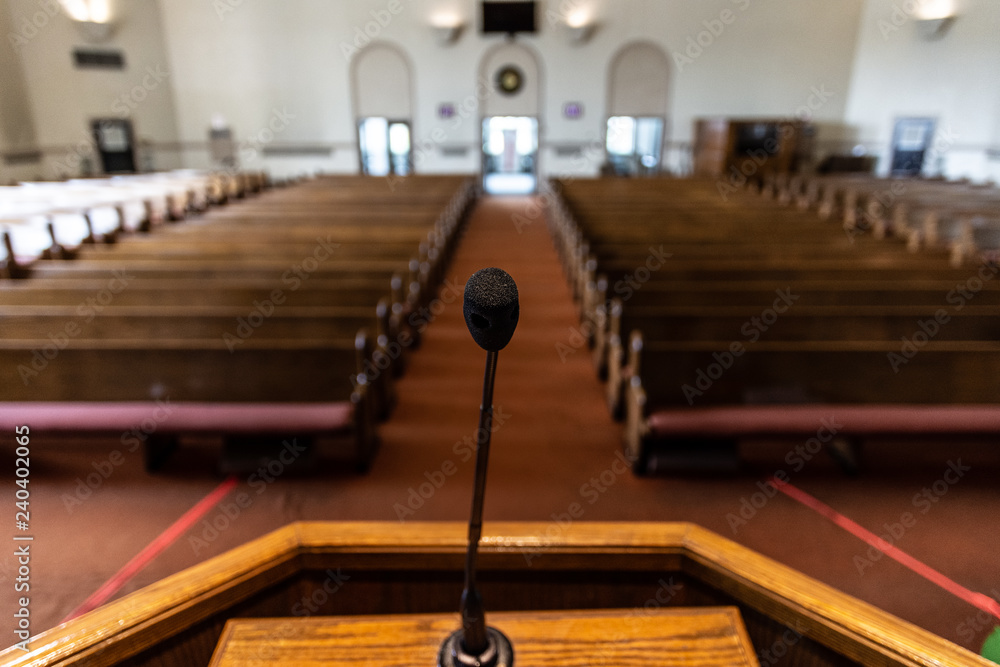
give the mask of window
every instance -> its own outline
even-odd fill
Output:
[[[661,159],[664,122],[662,118],[650,117],[615,116],[608,119],[607,128],[606,147],[609,166],[615,174],[624,176],[647,175],[658,173]]]
[[[410,128],[406,121],[392,121],[383,117],[370,117],[362,120],[359,124],[359,145],[361,156],[362,174],[376,176],[385,176],[390,174],[407,175],[412,171],[410,161],[411,151]]]

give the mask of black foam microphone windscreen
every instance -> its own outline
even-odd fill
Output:
[[[509,343],[519,320],[519,307],[517,287],[512,277],[500,268],[490,267],[478,271],[470,277],[465,287],[463,311],[468,328],[477,345],[488,351],[499,351]]]

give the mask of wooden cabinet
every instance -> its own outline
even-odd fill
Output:
[[[798,172],[811,163],[814,148],[815,126],[799,120],[777,119],[750,119],[706,118],[695,120],[693,152],[693,168],[695,175],[709,177],[728,176],[735,170],[748,177],[760,176],[766,173]]]

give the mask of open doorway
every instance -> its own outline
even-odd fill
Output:
[[[536,118],[525,116],[495,116],[483,119],[483,189],[490,194],[529,194],[535,192],[537,187],[538,123]]]
[[[662,157],[663,129],[664,123],[662,118],[648,117],[615,116],[608,119],[606,145],[608,164],[616,176],[636,176],[653,175],[659,172]]]
[[[630,177],[654,175],[660,172],[663,165],[671,162],[671,156],[663,156],[668,114],[671,62],[659,45],[646,41],[637,41],[624,45],[613,57],[609,68],[608,87],[608,116],[606,138],[606,169],[614,175]]]
[[[404,176],[411,173],[411,145],[409,124],[404,121],[392,120],[382,117],[369,117],[361,120],[359,124],[359,143],[362,174],[374,176],[386,176],[390,174]]]

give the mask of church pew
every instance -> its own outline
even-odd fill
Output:
[[[835,432],[839,438],[920,433],[924,435],[997,434],[1000,430],[1000,407],[992,402],[1000,386],[1000,341],[930,341],[909,350],[898,341],[760,341],[737,347],[730,341],[645,342],[638,331],[630,339],[626,391],[626,448],[637,459],[636,472],[644,471],[654,445],[686,438],[730,438],[736,435],[780,435],[804,439],[815,435],[822,424],[812,418],[824,410],[834,419],[843,408],[843,422]],[[754,423],[753,428],[740,429],[739,424]],[[704,419],[695,419],[700,410]]]
[[[946,181],[937,179],[887,178],[855,176],[850,178],[813,179],[819,183],[812,191],[825,186],[826,191],[819,209],[820,217],[831,217],[836,210],[847,227],[861,226],[872,229],[877,236],[885,234],[889,226],[895,226],[897,234],[902,235],[903,228],[915,226],[905,222],[916,211],[936,210],[943,213],[952,208],[959,209],[996,211],[1000,198],[1000,192],[995,187],[979,185],[961,181]],[[814,202],[807,194],[800,200],[802,208],[807,208]]]
[[[337,215],[331,215],[329,205],[313,204],[301,210],[298,218],[289,212],[287,205],[277,205],[271,210],[259,210],[256,218],[257,224],[252,226],[240,219],[243,213],[231,211],[229,220],[216,216],[190,224],[156,227],[162,233],[191,229],[191,239],[213,228],[219,241],[238,243],[246,234],[247,227],[257,230],[257,238],[263,243],[265,239],[271,242],[290,233],[302,241],[336,236],[342,228],[355,240],[371,243],[378,240],[399,242],[403,238],[411,238],[417,245],[424,239],[452,233],[462,213],[474,198],[475,190],[467,179],[451,178],[437,180],[451,189],[429,200],[427,192],[420,192],[418,196],[396,201],[398,205],[378,207],[370,203],[361,204],[355,191],[353,209],[340,208]],[[266,200],[257,200],[254,207],[239,207],[244,213],[260,209],[256,204]],[[125,227],[125,212],[119,208],[119,227]],[[65,233],[67,238],[80,236],[75,231]],[[37,253],[26,257],[26,263],[36,257]],[[228,231],[219,224],[230,224]],[[145,230],[153,229],[146,223]],[[301,199],[302,193],[295,193]]]
[[[929,337],[918,325],[940,309],[954,328],[931,326],[934,347],[990,345],[996,338],[994,310],[1000,296],[994,281],[996,266],[965,255],[954,265],[952,252],[938,249],[915,257],[902,242],[883,242],[837,225],[814,224],[792,209],[767,209],[744,198],[725,203],[706,197],[704,184],[691,184],[690,191],[668,185],[659,196],[643,186],[612,186],[599,182],[573,182],[568,204],[555,199],[549,219],[565,267],[581,303],[583,324],[594,335],[596,363],[607,362],[609,405],[617,405],[623,385],[634,401],[636,384],[646,401],[645,384],[656,384],[650,415],[665,407],[663,396],[684,386],[677,373],[683,355],[704,360],[707,368],[728,345],[752,345],[740,330],[774,301],[776,289],[791,289],[803,300],[774,322],[744,357],[760,360],[764,342],[778,346],[766,362],[735,360],[753,368],[749,371],[724,373],[717,383],[733,383],[733,395],[717,397],[723,409],[744,403],[746,393],[772,401],[832,400],[801,385],[816,382],[818,387],[839,368],[852,368],[861,373],[893,371],[889,359],[895,345],[896,367],[905,376],[913,365],[908,354]],[[622,339],[634,325],[650,336],[646,349],[654,351],[650,382],[638,375],[636,363],[623,364]],[[939,384],[953,383],[969,369],[970,359],[935,356],[936,371],[911,380],[915,386],[935,382],[931,374],[951,374]],[[667,430],[666,421],[646,421],[647,413],[629,408],[628,434],[634,450],[653,426]],[[789,371],[783,385],[759,387],[769,381],[761,369],[770,365]],[[852,347],[857,339],[882,347],[880,360]],[[854,178],[871,192],[892,184]],[[651,246],[671,256],[650,266]],[[957,423],[942,417],[933,433],[946,432]],[[837,363],[829,363],[833,350],[822,346],[843,345]],[[822,283],[834,287],[811,294],[797,285],[813,287]],[[857,396],[839,401],[873,402],[873,397]],[[708,426],[701,437],[710,439],[721,434]],[[609,307],[613,316],[626,318],[626,323],[609,324]],[[795,380],[795,369],[806,366],[805,379]],[[677,347],[703,343],[711,347],[696,350]],[[847,203],[857,209],[857,186]],[[618,296],[625,304],[608,303],[608,296]],[[825,364],[825,371],[813,379],[811,372]],[[622,224],[621,210],[629,211],[628,224]],[[855,428],[862,432],[874,425],[858,423]],[[921,345],[918,358],[933,347]],[[936,405],[934,396],[917,400]],[[636,205],[629,199],[638,190]],[[618,198],[605,194],[616,189]]]
[[[373,260],[392,259],[408,260],[414,253],[422,239],[411,241],[393,239],[380,242],[343,242],[330,235],[324,235],[306,242],[285,242],[280,239],[250,243],[202,242],[197,238],[183,244],[152,242],[143,244],[125,243],[112,246],[100,246],[88,247],[77,253],[77,259],[81,261],[95,260],[99,261],[110,260],[122,262],[145,261],[149,259],[216,262],[222,264],[244,261],[250,262],[256,259],[283,257],[290,261],[301,260],[312,256],[317,247],[327,244],[331,246],[329,260],[369,257]]]
[[[176,444],[175,436],[197,434],[246,435],[249,423],[255,424],[254,434],[281,438],[350,435],[358,468],[366,469],[375,452],[375,407],[366,362],[372,358],[372,342],[363,331],[354,337],[323,340],[301,338],[269,340],[253,336],[231,351],[222,339],[139,339],[119,340],[75,338],[63,347],[51,339],[0,339],[0,367],[5,371],[0,396],[0,409],[9,413],[28,403],[57,431],[122,435],[120,408],[129,416],[148,407],[147,416],[158,406],[186,405],[176,424],[169,409],[155,427],[155,434],[168,437],[149,441],[148,460],[153,462]],[[82,417],[78,423],[57,417],[65,410]],[[270,424],[253,415],[265,404]],[[304,419],[302,428],[295,425],[298,417]]]
[[[656,285],[664,284],[668,290],[671,283],[700,281],[740,283],[747,281],[770,284],[776,289],[819,280],[841,283],[852,282],[904,282],[919,277],[952,284],[949,289],[976,282],[981,290],[984,279],[979,278],[980,269],[975,267],[934,267],[919,261],[908,262],[892,261],[876,256],[868,259],[860,258],[854,263],[849,258],[837,259],[822,258],[799,262],[793,259],[762,261],[746,258],[724,260],[715,258],[703,260],[669,260],[655,272],[639,273],[636,263],[605,264],[606,276],[595,276],[593,267],[577,279],[576,286],[581,296],[584,317],[591,317],[600,297],[602,287],[629,300],[642,294],[656,291]],[[985,268],[987,282],[997,275],[994,268]]]
[[[391,355],[383,348],[391,341],[398,341],[402,333],[387,300],[383,298],[375,307],[367,306],[292,307],[265,299],[241,305],[199,307],[188,305],[177,306],[153,305],[125,306],[116,304],[88,310],[82,316],[77,306],[0,306],[0,338],[36,340],[46,339],[60,347],[74,344],[78,338],[107,341],[160,340],[186,341],[191,340],[220,339],[231,352],[236,352],[251,338],[260,341],[312,340],[351,341],[359,330],[372,331],[372,339],[380,361],[386,359],[384,371],[371,379],[372,401],[379,419],[387,418],[396,400],[392,378],[401,375],[403,361],[401,355]]]
[[[388,324],[378,321],[375,308],[365,306],[299,307],[274,306],[270,304],[239,306],[175,306],[153,305],[125,306],[116,304],[89,313],[82,318],[75,306],[0,306],[0,337],[10,339],[40,339],[66,332],[70,338],[98,338],[106,340],[167,338],[171,339],[236,338],[234,345],[249,337],[273,339],[294,338],[326,339],[351,336],[361,328],[380,329]],[[387,313],[388,309],[383,301],[381,312]]]
[[[194,259],[134,260],[126,262],[96,259],[65,262],[44,260],[35,263],[28,270],[28,277],[34,279],[66,278],[75,280],[98,279],[109,276],[114,270],[143,279],[151,278],[160,279],[175,277],[186,279],[201,278],[205,279],[224,278],[273,278],[277,284],[283,274],[296,275],[301,283],[310,277],[388,276],[407,267],[407,262],[398,260],[377,260],[367,261],[361,258],[344,259],[331,257],[329,261],[317,262],[314,270],[305,272],[300,257],[298,262],[284,258],[259,258],[253,260],[211,263]],[[294,269],[298,265],[300,270],[296,273]]]
[[[610,284],[600,279],[591,289],[593,295],[587,297],[593,306],[583,319],[586,336],[590,339],[595,367],[603,379],[607,371],[608,341],[612,336],[627,336],[635,325],[627,323],[622,327],[620,319],[655,320],[664,312],[679,308],[743,308],[747,318],[759,315],[771,306],[783,292],[793,299],[795,311],[801,308],[851,307],[867,309],[917,307],[932,313],[942,308],[951,314],[972,306],[996,309],[1000,304],[1000,281],[991,280],[995,273],[984,268],[985,281],[978,273],[971,273],[962,281],[931,280],[873,281],[808,279],[789,283],[779,288],[774,280],[718,281],[649,281],[636,289],[624,280]]]
[[[120,278],[109,272],[104,278],[75,281],[54,278],[43,281],[16,281],[0,283],[0,305],[29,305],[78,306],[77,314],[86,316],[99,307],[114,305],[217,306],[252,306],[253,301],[270,298],[277,289],[288,306],[307,307],[338,306],[363,306],[373,304],[393,294],[394,279],[354,277],[335,279],[313,278],[300,284],[299,289],[291,290],[289,285],[269,279],[237,280],[223,278],[212,280],[173,278],[156,279]],[[401,290],[402,276],[395,276],[396,290]]]
[[[800,297],[796,305],[922,305],[945,304],[954,299],[957,291],[973,281],[975,303],[1000,306],[1000,282],[988,278],[997,274],[984,268],[985,281],[975,269],[962,274],[964,279],[957,281],[933,275],[915,277],[905,281],[842,279],[817,275],[795,282],[793,292]],[[773,301],[776,289],[793,288],[789,283],[781,284],[767,277],[763,279],[741,280],[649,280],[636,288],[623,281],[612,281],[598,285],[601,303],[616,297],[621,299],[630,307],[665,305],[759,305],[762,309]]]
[[[761,341],[894,341],[901,344],[905,340],[985,341],[1000,340],[1000,313],[996,306],[964,301],[947,304],[942,302],[910,306],[888,305],[811,305],[798,303],[802,296],[790,301],[772,292],[763,309],[759,304],[734,306],[651,306],[640,308],[623,308],[620,300],[613,300],[609,307],[607,332],[595,329],[594,362],[600,376],[611,378],[608,383],[609,406],[615,415],[619,411],[622,388],[621,366],[625,360],[619,344],[634,331],[641,331],[645,340],[661,342],[711,340],[725,340],[742,343]]]

